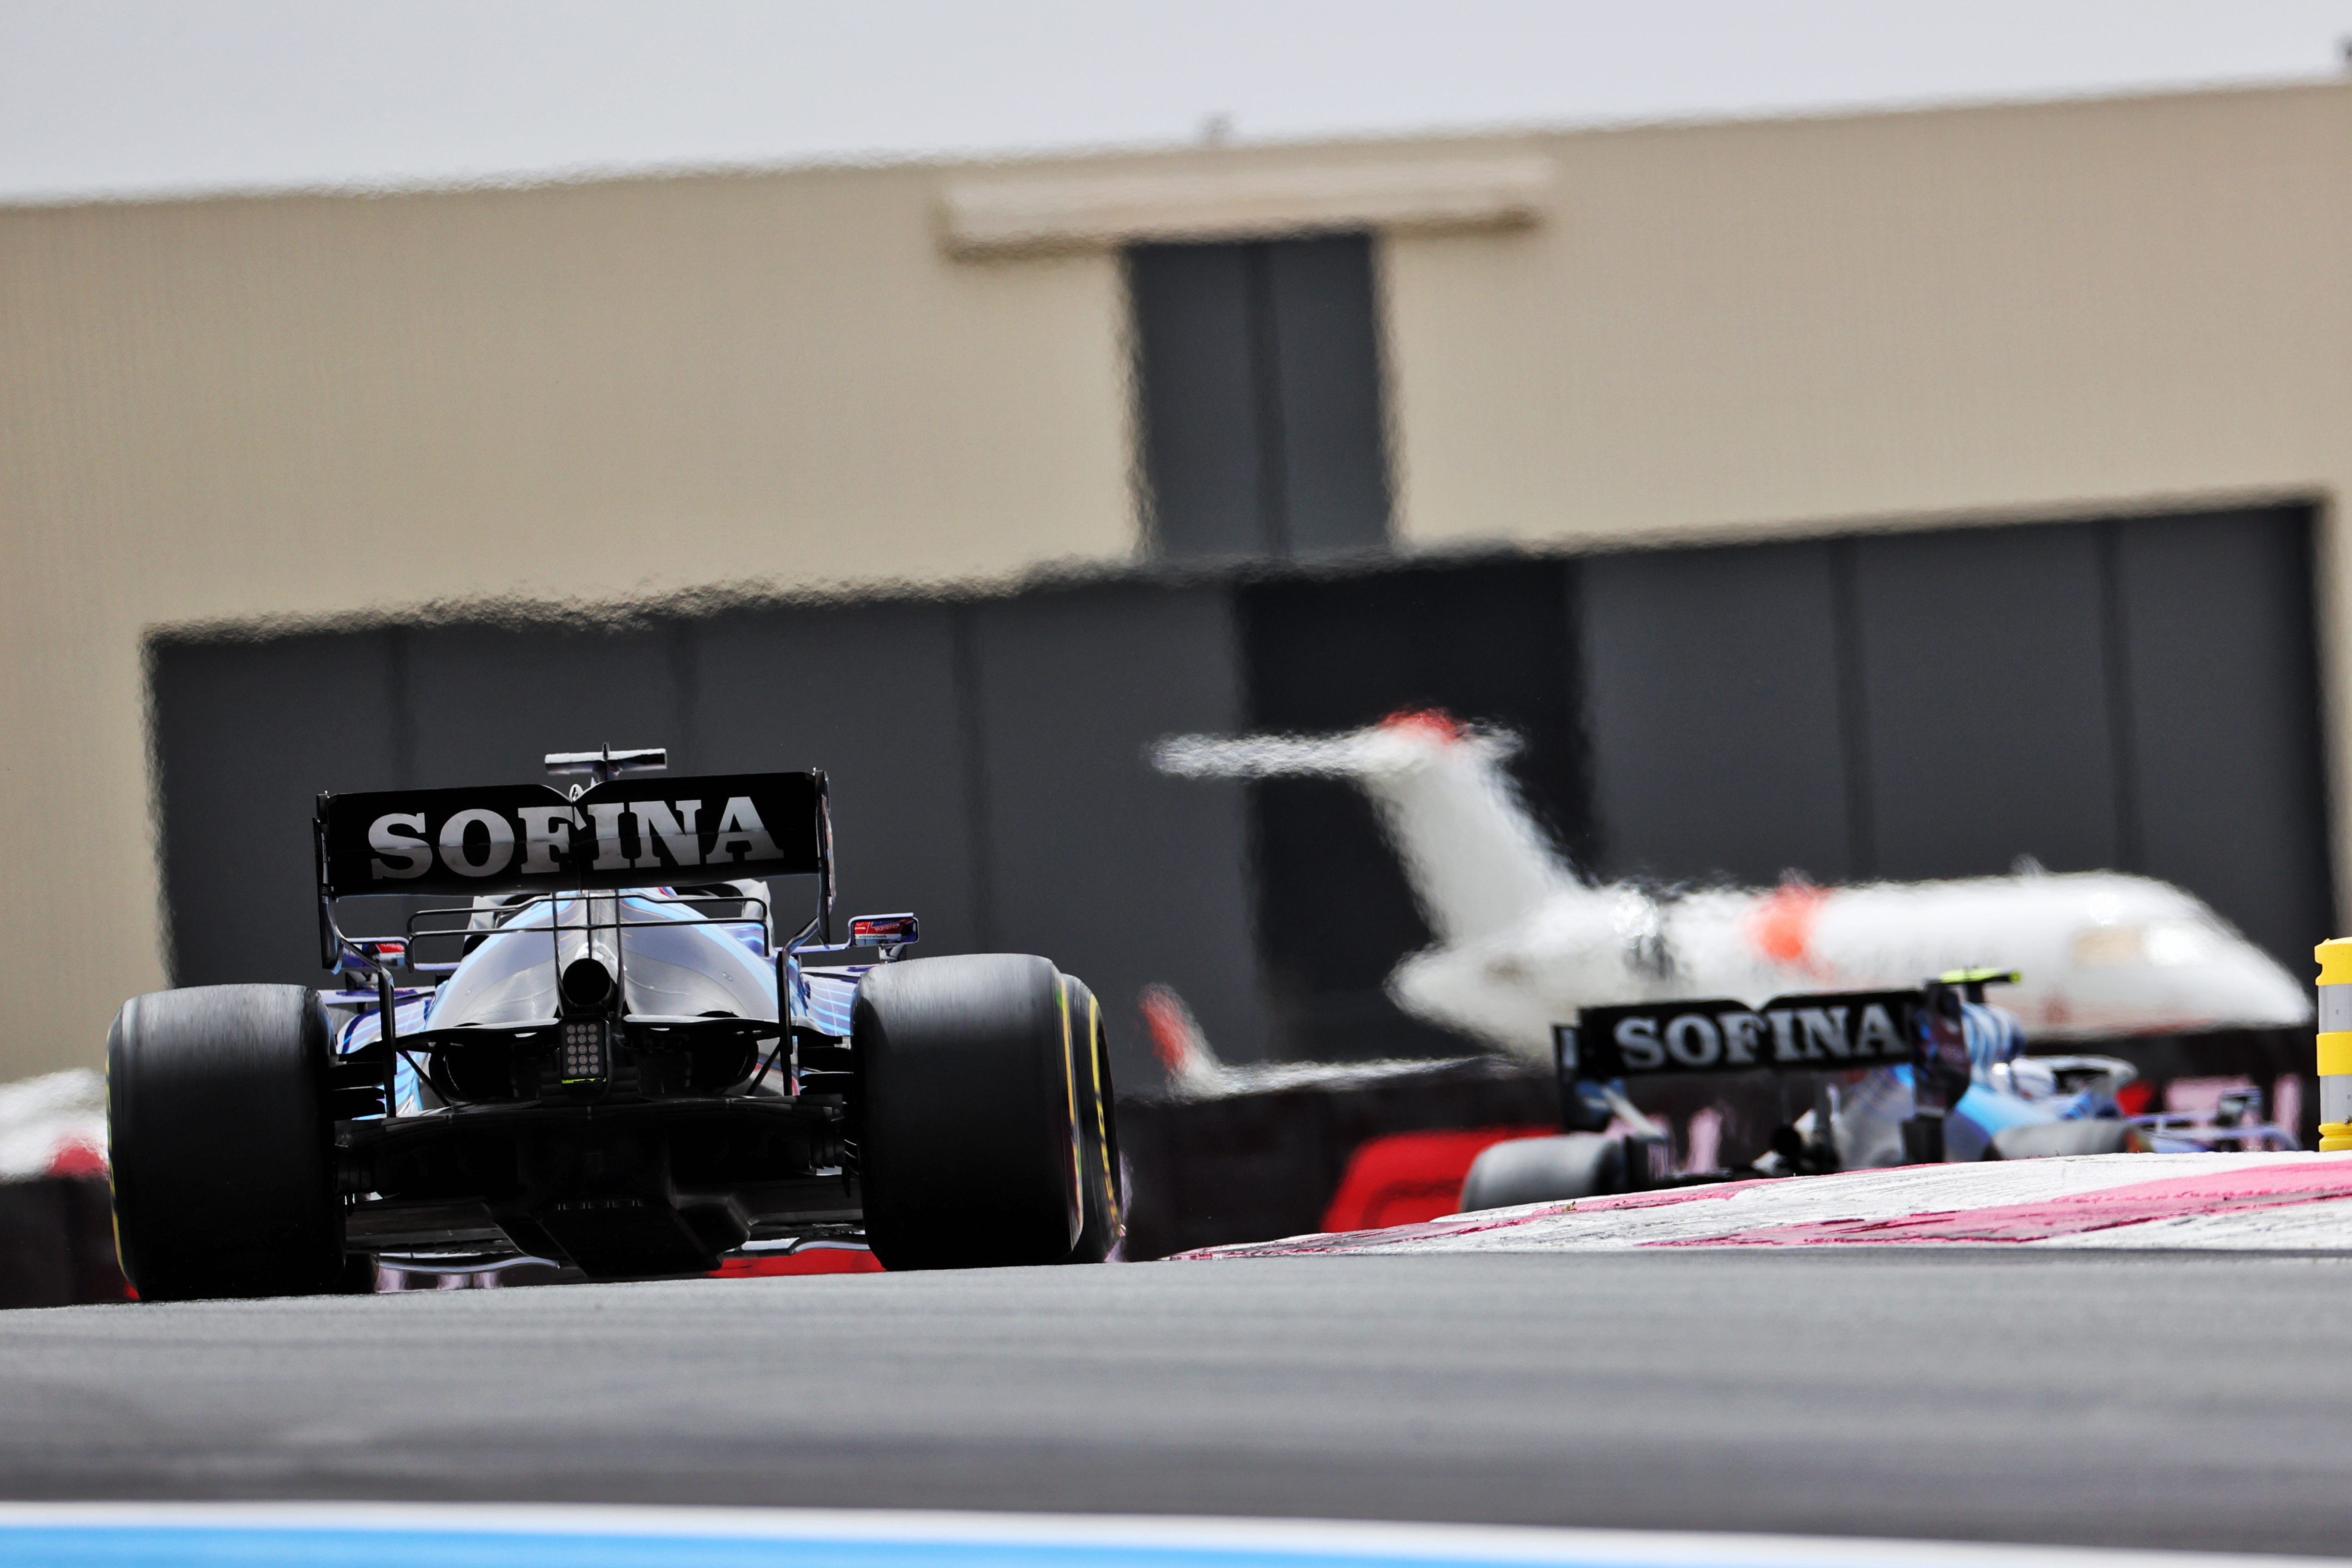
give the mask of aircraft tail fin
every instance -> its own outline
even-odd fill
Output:
[[[1181,1097],[1212,1097],[1223,1088],[1227,1073],[1181,997],[1170,986],[1155,983],[1143,988],[1139,1001],[1155,1053],[1168,1074],[1171,1089]]]
[[[1368,729],[1335,736],[1171,737],[1152,749],[1152,761],[1163,773],[1197,777],[1319,776],[1350,780],[1370,795],[1433,932],[1448,942],[1475,941],[1515,929],[1548,899],[1577,882],[1499,765],[1518,745],[1516,735],[1463,724],[1439,711],[1402,712]]]
[[[1302,1089],[1349,1089],[1423,1076],[1486,1058],[1465,1058],[1452,1061],[1420,1058],[1364,1060],[1349,1062],[1270,1061],[1229,1065],[1220,1061],[1182,998],[1169,984],[1155,983],[1143,987],[1139,1000],[1155,1051],[1168,1074],[1168,1093],[1177,1100],[1195,1101]]]

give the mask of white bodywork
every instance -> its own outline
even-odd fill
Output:
[[[1155,765],[1179,776],[1314,775],[1352,780],[1370,795],[1437,942],[1398,964],[1389,992],[1407,1011],[1538,1062],[1550,1059],[1552,1026],[1589,1006],[1665,999],[1727,997],[1755,1004],[1798,991],[1909,987],[1943,972],[1973,966],[2018,971],[2024,981],[1999,996],[2037,1041],[2307,1024],[2312,1016],[2307,990],[2188,892],[2152,879],[2117,873],[2032,874],[1932,882],[1700,889],[1664,895],[1632,883],[1596,885],[1580,879],[1547,840],[1498,764],[1514,746],[1509,735],[1465,728],[1439,714],[1412,714],[1338,737],[1173,738],[1154,748]]]
[[[425,1026],[509,1026],[551,1022],[559,1016],[558,980],[566,965],[593,952],[622,978],[625,1014],[678,1016],[723,1016],[773,1020],[779,1016],[774,972],[767,954],[768,931],[756,920],[739,924],[705,923],[706,904],[687,904],[667,889],[642,889],[615,893],[531,900],[512,918],[500,919],[499,900],[478,900],[477,928],[490,933],[431,998]],[[737,889],[765,901],[767,889],[755,884],[719,884]]]
[[[53,1175],[104,1175],[109,1136],[105,1079],[100,1071],[77,1068],[0,1086],[0,1182],[26,1181]]]

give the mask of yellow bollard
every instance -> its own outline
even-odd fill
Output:
[[[2317,944],[2314,953],[2320,966],[2316,1042],[2321,1152],[2352,1152],[2352,939],[2336,939]]]

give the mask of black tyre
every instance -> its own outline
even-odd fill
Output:
[[[2083,1119],[2007,1128],[1995,1134],[1981,1155],[1982,1159],[2013,1159],[2146,1152],[2146,1145],[2133,1124],[2115,1119]]]
[[[1076,1099],[1066,986],[1052,963],[1038,956],[985,954],[906,961],[876,969],[859,985],[852,1020],[858,1096],[858,1165],[868,1242],[884,1267],[894,1270],[1062,1263],[1083,1232]]]
[[[1471,1166],[1458,1201],[1462,1213],[1528,1204],[1570,1200],[1624,1190],[1622,1141],[1593,1133],[1567,1134],[1507,1140],[1483,1150]]]
[[[335,1289],[342,1273],[342,1226],[325,1083],[331,1047],[327,1016],[315,993],[306,987],[250,984],[185,988],[139,995],[121,1009],[109,1038],[109,1121],[116,1231],[123,1270],[144,1300],[309,1294]]]
[[[1067,1005],[1076,1092],[1082,1230],[1066,1260],[1072,1263],[1100,1263],[1109,1256],[1123,1233],[1124,1205],[1107,1033],[1097,997],[1082,982],[1066,975],[1063,980]]]

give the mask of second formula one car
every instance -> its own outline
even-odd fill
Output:
[[[1093,993],[1042,956],[979,954],[907,960],[919,929],[913,914],[861,917],[833,940],[834,866],[824,774],[812,772],[669,779],[661,752],[550,756],[549,769],[580,784],[320,795],[315,823],[321,963],[357,986],[216,985],[153,992],[125,1004],[110,1036],[110,1122],[118,1237],[125,1270],[144,1300],[310,1293],[356,1286],[386,1257],[446,1269],[530,1256],[610,1279],[704,1272],[745,1246],[864,1239],[889,1269],[1102,1261],[1120,1236],[1120,1180],[1105,1028]],[[769,879],[814,879],[816,908],[796,931],[777,925]],[[395,935],[347,935],[347,900],[397,895]]]
[[[1480,1154],[1463,1187],[1462,1207],[1482,1209],[1643,1189],[1956,1160],[2139,1152],[2158,1147],[2145,1119],[2126,1119],[2115,1092],[2135,1076],[2130,1063],[2100,1056],[2025,1058],[2016,1018],[1985,1001],[1987,984],[2016,983],[2017,975],[1978,970],[1948,973],[1915,989],[1791,994],[1753,1006],[1737,1000],[1641,1003],[1581,1010],[1577,1023],[1554,1029],[1565,1132],[1496,1143]],[[1771,1152],[1742,1169],[1675,1172],[1672,1136],[1627,1098],[1628,1080],[1660,1078],[1811,1080],[1812,1108],[1774,1130]],[[2225,1130],[2238,1142],[2285,1137],[2279,1129],[2248,1123]],[[2210,1147],[2176,1131],[2168,1148]]]

